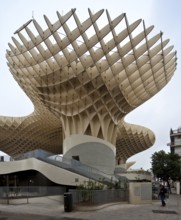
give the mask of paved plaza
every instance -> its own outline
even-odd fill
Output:
[[[131,204],[115,203],[97,206],[84,206],[77,208],[70,212],[64,212],[64,205],[57,202],[47,203],[35,203],[12,205],[0,205],[0,220],[57,220],[55,219],[64,220],[89,220],[87,219],[94,220],[140,220],[169,220],[167,219],[176,220],[181,220],[181,195],[172,194],[168,200],[166,207],[160,207],[160,200],[155,200],[150,204],[143,204],[135,205]]]

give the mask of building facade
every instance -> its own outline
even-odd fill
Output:
[[[179,127],[180,128],[173,130],[172,128],[170,131],[170,141],[171,139],[170,146],[170,151],[173,153],[179,154],[181,157],[181,128]]]

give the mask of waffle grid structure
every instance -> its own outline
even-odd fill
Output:
[[[63,140],[73,134],[84,134],[100,138],[116,146],[116,156],[118,163],[125,163],[129,157],[154,145],[155,137],[152,131],[144,127],[125,123],[124,118],[127,114],[159,92],[171,79],[176,68],[176,53],[171,46],[167,46],[170,40],[163,40],[163,32],[150,37],[153,26],[147,28],[141,19],[129,24],[126,14],[122,14],[112,20],[108,11],[101,10],[93,14],[88,8],[89,17],[81,23],[76,13],[76,9],[72,9],[64,16],[57,12],[58,20],[53,24],[45,15],[44,18],[48,29],[43,30],[36,20],[32,19],[26,23],[15,32],[17,37],[12,37],[13,44],[9,44],[9,49],[6,55],[10,71],[20,86],[31,100],[34,106],[34,112],[26,117],[0,117],[0,142],[1,150],[13,157],[19,154],[39,148],[58,154],[63,152]],[[101,19],[108,22],[102,26]]]

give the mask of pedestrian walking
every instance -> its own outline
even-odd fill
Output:
[[[166,206],[165,197],[166,197],[167,189],[163,186],[165,185],[161,185],[160,188],[159,195],[161,202],[161,206]]]

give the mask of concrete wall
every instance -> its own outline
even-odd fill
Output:
[[[130,182],[129,185],[129,203],[134,204],[144,204],[151,203],[152,201],[152,183],[148,182]]]
[[[181,146],[177,147],[175,147],[175,153],[180,155],[181,157]]]
[[[70,159],[74,156],[79,156],[80,162],[84,164],[98,169],[99,170],[108,174],[112,174],[114,173],[115,165],[115,156],[116,152],[115,151],[115,147],[111,144],[101,139],[93,137],[86,135],[72,135],[64,141],[64,155],[63,157]]]

